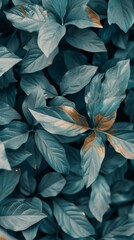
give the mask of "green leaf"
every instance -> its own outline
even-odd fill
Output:
[[[113,0],[109,0],[108,7],[108,23],[110,24],[114,23],[118,25],[125,33],[127,32],[134,22],[134,16],[133,11],[134,13],[134,8],[131,0]]]
[[[12,108],[6,103],[0,101],[0,125],[5,125],[11,122],[12,120],[16,119],[20,119],[20,115]]]
[[[33,225],[41,220],[47,216],[44,214],[33,206],[33,205],[28,202],[24,201],[16,200],[12,199],[14,200],[9,199],[1,204],[0,209],[0,224],[3,228],[11,230],[16,232],[17,231],[21,231],[26,229]]]
[[[0,201],[2,201],[3,200],[13,192],[19,182],[20,178],[20,171],[17,171],[14,170],[10,171],[2,171],[0,174],[0,193],[1,191],[0,197]]]
[[[100,174],[92,185],[91,187],[92,189],[90,198],[89,203],[89,208],[94,217],[100,222],[102,222],[104,213],[111,207],[109,205],[111,201],[111,198],[110,200],[111,194],[110,189],[108,184],[104,177],[101,175]]]
[[[62,175],[58,173],[54,172],[50,173],[48,173],[42,178],[40,183],[39,184],[38,189],[38,193],[45,198],[49,197],[53,197],[58,195],[62,190],[65,185],[66,181]]]
[[[38,149],[43,156],[44,158],[51,167],[55,170],[60,173],[68,173],[69,169],[69,165],[66,156],[65,151],[63,147],[54,136],[46,131],[42,130],[36,130],[35,137],[35,142]]]
[[[11,168],[7,157],[4,145],[0,140],[0,169],[11,170]]]
[[[79,208],[72,203],[69,202],[62,199],[57,198],[56,200],[53,200],[54,211],[54,215],[59,225],[65,233],[66,233],[75,238],[86,237],[94,234],[94,229],[85,216],[85,213],[81,211],[80,210]]]
[[[41,51],[37,45],[33,46],[35,47],[30,48],[23,59],[22,63],[21,64],[21,71],[23,74],[26,73],[33,73],[39,71],[52,64],[54,58],[57,54],[59,49],[55,48],[48,57]]]
[[[38,45],[41,50],[45,55],[48,58],[50,55],[57,47],[60,41],[63,37],[65,35],[66,29],[64,25],[60,25],[60,24],[54,21],[48,21],[48,22],[40,27],[38,38]]]
[[[65,38],[68,43],[72,46],[76,48],[84,50],[90,52],[106,52],[106,49],[104,44],[101,40],[97,35],[96,33],[89,29],[79,29],[74,27],[70,27]]]
[[[112,129],[110,133],[106,133],[107,137],[108,140],[115,150],[117,152],[124,156],[125,158],[130,159],[134,159],[134,131],[130,130],[116,130]]]
[[[21,58],[20,58],[14,54],[15,53],[9,51],[6,47],[0,46],[0,67],[1,65],[0,70],[0,77],[6,72],[19,62],[21,61]]]
[[[69,70],[64,76],[63,75],[62,81],[60,85],[61,91],[63,96],[66,96],[64,95],[75,93],[79,91],[87,85],[91,80],[91,79],[94,75],[97,70],[97,67],[88,65],[82,65],[84,66],[79,66]],[[72,80],[73,78],[73,82]]]
[[[88,187],[94,182],[98,175],[104,158],[105,156],[105,148],[101,137],[97,135],[94,132],[86,138],[83,146],[80,153],[81,153],[81,164],[84,176],[83,177],[87,187]]]
[[[38,110],[34,111],[30,109],[30,111],[36,120],[41,124],[44,129],[53,134],[63,135],[64,136],[68,136],[72,137],[73,136],[77,136],[77,135],[87,131],[89,129],[88,124],[86,120],[86,118],[81,115],[73,108],[68,106],[62,106],[64,105],[57,107],[45,108],[42,110]]]
[[[7,11],[5,11],[6,16],[8,20],[12,22],[13,26],[16,28],[30,32],[37,31],[40,29],[41,25],[45,23],[47,19],[47,12],[45,9],[38,5],[34,4],[26,4],[24,3],[23,5],[19,4],[19,5],[12,8]]]

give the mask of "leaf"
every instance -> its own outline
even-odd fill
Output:
[[[39,31],[38,40],[38,45],[41,50],[45,55],[48,58],[50,55],[57,47],[60,41],[65,34],[66,30],[64,25],[60,25],[60,24],[54,21],[49,21],[45,23],[47,24],[41,26]]]
[[[38,149],[43,156],[44,158],[51,167],[55,170],[60,173],[68,173],[69,169],[69,165],[66,156],[65,151],[63,147],[54,136],[46,131],[42,130],[36,130],[35,137],[35,142]]]
[[[0,169],[11,170],[11,168],[7,157],[4,145],[0,140]]]
[[[19,62],[21,61],[21,58],[20,58],[13,53],[9,51],[6,47],[0,46],[0,67],[1,65],[0,70],[0,77],[6,72]]]
[[[14,167],[20,164],[24,161],[30,156],[32,155],[31,153],[24,149],[26,148],[23,147],[21,147],[15,150],[11,150],[11,149],[6,151],[8,160],[11,166]]]
[[[106,133],[107,137],[108,140],[115,150],[117,152],[124,156],[125,158],[130,159],[134,159],[134,131],[130,130],[115,130],[113,129],[110,133]]]
[[[43,69],[46,67],[47,67],[52,64],[54,58],[57,54],[58,53],[58,49],[56,47],[47,58],[44,53],[40,50],[38,46],[35,45],[34,47],[30,48],[23,59],[23,60],[21,64],[21,71],[23,74],[26,73],[34,73]]]
[[[66,181],[62,175],[58,173],[54,172],[50,173],[48,173],[42,178],[40,183],[39,184],[38,189],[38,193],[45,198],[49,197],[53,197],[58,195],[62,190],[65,185]]]
[[[17,171],[14,170],[10,171],[2,171],[0,174],[0,193],[1,191],[0,197],[0,201],[2,201],[3,200],[13,192],[19,182],[20,178],[20,171]]]
[[[133,5],[131,0],[127,1],[121,0],[110,0],[108,4],[108,23],[110,24],[114,23],[118,25],[125,33],[127,32],[134,22],[134,17],[133,12],[134,10]]]
[[[91,20],[97,27],[102,28],[103,28],[103,27],[100,21],[100,18],[97,13],[96,15],[96,11],[95,13],[90,7],[87,7],[86,10],[88,14],[89,19],[91,19]]]
[[[111,198],[111,194],[109,186],[107,182],[103,176],[101,175],[100,174],[92,185],[91,187],[92,189],[90,198],[89,203],[89,208],[92,213],[96,219],[100,222],[102,222],[103,218],[103,216],[105,213],[110,207],[109,205],[111,201],[110,196]]]
[[[1,240],[10,240],[8,239],[13,240],[17,240],[17,239],[7,233],[7,232],[0,228],[0,236]]]
[[[64,0],[52,0],[51,3],[52,6],[54,10],[59,16],[63,21],[63,17],[64,17],[66,13],[67,5],[68,1],[66,0],[62,1]]]
[[[97,67],[88,65],[82,65],[84,66],[79,66],[69,70],[64,76],[63,75],[62,81],[60,85],[61,91],[63,96],[66,96],[64,95],[75,93],[79,91],[87,85],[91,80],[91,79],[94,75],[97,70]],[[72,80],[73,78],[73,82]]]
[[[27,171],[23,171],[25,172],[21,175],[20,184],[20,190],[22,193],[23,194],[27,196],[29,196],[33,194],[34,194],[34,191],[35,193],[37,183],[35,178],[29,175]]]
[[[85,99],[87,106],[88,114],[93,121],[96,128],[103,131],[108,129],[111,128],[115,120],[116,116],[116,112],[120,104],[124,98],[125,96],[125,92],[127,88],[128,82],[130,75],[130,71],[129,60],[119,61],[114,67],[111,68],[106,72],[104,81],[101,84],[101,82],[103,75],[98,75],[93,78],[91,84],[86,87],[86,92]]]
[[[20,119],[20,115],[12,108],[6,103],[0,101],[0,125],[5,125],[11,122],[12,120],[16,119]]]
[[[81,164],[84,176],[83,177],[87,187],[88,187],[94,182],[98,175],[104,158],[105,156],[105,149],[104,145],[102,141],[102,138],[95,133],[94,132],[86,138],[82,147],[81,152],[80,150],[81,156]]]
[[[12,199],[14,200],[9,199],[1,204],[0,209],[0,224],[3,228],[11,230],[16,232],[17,231],[21,231],[26,229],[33,225],[41,220],[47,216],[38,210],[31,204],[25,201],[16,200]]]
[[[7,125],[6,126],[3,130],[0,131],[0,139],[4,144],[6,149],[7,148],[14,149],[14,150],[19,148],[21,145],[27,141],[29,133],[28,132],[28,127],[26,123],[14,121],[9,124]]]
[[[30,74],[26,74],[22,75],[21,82],[21,87],[26,94],[28,95],[37,87],[41,87],[44,92],[45,97],[46,99],[48,98],[52,98],[56,96],[57,94],[57,92],[55,88],[52,84],[50,84],[48,80],[42,71],[41,71],[34,73]]]
[[[66,183],[63,189],[62,190],[62,194],[65,194],[70,195],[75,194],[81,191],[84,187],[84,182],[81,176],[78,176],[74,174],[69,174],[66,178]]]
[[[81,115],[73,108],[68,106],[63,106],[63,105],[58,107],[44,108],[43,110],[39,110],[37,109],[33,111],[34,110],[29,109],[32,114],[37,121],[41,124],[44,129],[53,134],[63,135],[64,136],[68,136],[73,137],[71,136],[76,136],[81,133],[85,132],[89,129],[88,124],[86,120],[86,118]]]
[[[75,27],[70,27],[68,31],[66,36],[65,37],[66,41],[72,46],[76,48],[84,50],[90,52],[106,52],[106,49],[104,44],[97,35],[96,33],[89,29],[79,29]]]
[[[55,199],[57,200],[53,200],[54,211],[54,215],[59,225],[65,233],[66,233],[75,238],[86,237],[94,234],[94,229],[85,216],[85,213],[81,211],[80,210],[79,208],[74,205],[74,204],[59,198]]]
[[[5,11],[6,16],[8,20],[12,22],[13,26],[16,28],[30,32],[37,31],[39,31],[41,25],[46,22],[47,18],[47,11],[45,10],[41,6],[34,4],[19,4],[19,5],[12,8],[7,11]]]

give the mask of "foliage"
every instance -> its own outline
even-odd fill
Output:
[[[75,239],[84,240],[134,240],[134,183],[133,179],[134,169],[134,72],[134,0],[19,0],[0,0],[0,17],[1,21],[0,32],[0,239],[23,240],[71,240]]]

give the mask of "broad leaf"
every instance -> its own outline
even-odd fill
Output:
[[[11,199],[2,203],[0,207],[0,224],[3,228],[11,230],[16,232],[17,231],[21,231],[26,229],[33,225],[41,220],[47,216],[44,214],[33,206],[33,205],[28,202],[24,201],[16,200],[13,199],[12,201]]]
[[[1,191],[0,197],[0,201],[4,200],[4,199],[12,193],[17,185],[20,179],[20,172],[18,171],[13,170],[11,171],[2,171],[0,174],[0,193]]]
[[[45,108],[42,110],[38,110],[34,111],[30,109],[30,111],[36,120],[41,124],[43,128],[51,133],[61,135],[72,137],[73,136],[77,136],[77,135],[85,132],[89,129],[88,124],[85,117],[84,117],[77,112],[74,108],[67,106],[61,106],[57,107]]]
[[[121,0],[109,0],[108,7],[108,20],[109,24],[115,23],[116,24],[126,33],[132,25],[134,22],[134,16],[133,11],[134,13],[134,8],[131,0],[127,1]]]
[[[89,29],[80,29],[73,27],[69,28],[69,29],[65,38],[68,43],[72,46],[76,48],[84,50],[90,52],[105,52],[106,50],[104,43],[101,40],[97,35],[96,33]]]
[[[6,72],[19,62],[21,61],[21,58],[20,58],[13,53],[9,51],[6,47],[0,46],[0,67],[1,65],[0,70],[0,77]]]
[[[60,173],[68,173],[69,169],[69,165],[66,156],[65,151],[63,147],[54,136],[46,131],[42,130],[37,130],[35,134],[35,142],[38,149],[40,151],[44,158],[51,167],[55,170]]]
[[[0,125],[5,125],[9,123],[13,120],[16,119],[20,119],[20,115],[12,108],[6,103],[0,101]]]
[[[65,185],[66,181],[62,175],[58,173],[54,172],[53,173],[49,173],[47,174],[42,178],[40,183],[39,184],[38,189],[38,193],[42,196],[46,198],[47,197],[53,197],[58,195],[62,190]]]
[[[5,148],[4,144],[0,141],[0,169],[11,170],[11,169],[7,156],[5,149]]]
[[[72,69],[67,72],[66,73],[63,77],[62,81],[60,85],[61,91],[63,96],[69,94],[75,93],[79,91],[87,85],[91,80],[91,79],[94,75],[97,70],[97,67],[88,65],[82,65],[84,66],[79,66]],[[73,82],[72,80],[73,78]]]
[[[89,202],[89,206],[90,210],[96,219],[100,222],[102,222],[104,213],[108,210],[110,206],[109,205],[111,201],[110,196],[111,198],[111,194],[109,186],[107,182],[103,176],[101,175],[100,174],[92,185],[91,187],[92,189],[90,198]]]
[[[65,34],[66,30],[64,25],[59,25],[61,24],[54,22],[56,21],[49,21],[45,23],[47,24],[41,26],[39,31],[38,40],[38,44],[41,50],[45,55],[48,58],[50,55],[57,47],[60,41]]]
[[[102,138],[95,133],[94,132],[86,138],[83,146],[80,153],[81,153],[81,164],[84,176],[83,177],[87,187],[88,187],[94,182],[98,175],[104,158],[105,156],[105,149],[104,145],[102,141]]]
[[[86,237],[94,234],[94,229],[85,216],[85,213],[81,211],[80,210],[79,208],[72,203],[69,202],[59,198],[53,201],[54,209],[54,215],[59,225],[65,233],[66,233],[75,238]]]
[[[38,5],[32,4],[25,4],[21,5],[16,6],[5,12],[7,19],[12,22],[13,26],[19,29],[24,30],[29,32],[38,31],[40,30],[41,25],[45,23],[47,19],[47,12],[45,9]]]

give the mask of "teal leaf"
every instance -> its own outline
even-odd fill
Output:
[[[26,73],[33,73],[39,71],[52,64],[54,58],[57,54],[59,49],[55,48],[48,57],[40,50],[38,46],[35,45],[34,47],[30,48],[23,59],[22,63],[21,64],[21,71],[23,74]]]
[[[102,130],[106,130],[113,126],[116,116],[117,109],[119,108],[120,104],[123,100],[125,97],[125,92],[127,88],[130,75],[130,71],[129,60],[119,61],[114,67],[111,68],[106,72],[104,81],[101,84],[102,75],[95,76],[92,80],[91,84],[86,87],[85,101],[87,105],[88,113],[90,117],[94,122],[95,127],[98,129]]]
[[[19,148],[21,145],[27,141],[29,133],[28,132],[28,127],[25,123],[17,121],[14,121],[9,124],[7,125],[6,126],[3,130],[0,131],[0,139],[4,144],[6,149],[7,148],[14,149],[14,150]]]
[[[14,170],[10,171],[2,171],[0,174],[0,183],[1,181],[0,190],[1,194],[0,195],[0,201],[4,200],[7,197],[13,192],[19,182],[20,178],[20,171],[17,171]]]
[[[100,222],[102,222],[103,218],[103,216],[107,211],[110,207],[111,199],[111,194],[109,186],[105,178],[101,175],[100,174],[92,185],[91,188],[92,188],[91,193],[90,199],[89,202],[89,208],[94,217]]]
[[[44,93],[46,99],[48,98],[52,98],[56,96],[57,94],[57,92],[55,88],[52,84],[50,84],[48,80],[44,74],[44,73],[40,71],[41,72],[38,72],[30,74],[26,74],[22,75],[21,83],[21,87],[26,94],[28,95],[37,87],[41,87]]]
[[[32,240],[36,237],[40,223],[41,222],[37,223],[33,225],[29,228],[25,230],[22,231],[22,233],[25,239],[28,240]]]
[[[88,65],[82,65],[84,66],[79,66],[69,70],[63,77],[60,86],[62,95],[64,96],[65,95],[75,93],[79,91],[87,85],[91,80],[97,70],[97,67]],[[72,80],[73,78],[73,82]]]
[[[75,108],[75,103],[62,96],[56,96],[56,97],[52,99],[49,103],[49,106],[61,106],[61,105],[65,106],[69,106]]]
[[[31,110],[30,108],[30,111],[36,120],[41,124],[44,129],[51,133],[70,137],[79,135],[81,133],[85,132],[89,129],[88,124],[86,120],[86,118],[81,115],[73,108],[68,106],[62,106],[64,105],[57,107],[53,107],[45,108],[42,110]]]
[[[15,78],[14,77],[13,70],[11,69],[9,70],[3,74],[0,78],[0,89],[2,89],[8,87],[10,83],[14,83],[17,82]]]
[[[40,183],[39,184],[38,189],[38,193],[45,198],[49,197],[53,197],[58,195],[62,190],[65,185],[66,181],[62,175],[58,173],[54,172],[50,173],[48,173],[42,178]]]
[[[0,141],[0,169],[11,170],[11,169],[7,156],[5,149],[5,148],[4,144]]]
[[[6,47],[0,46],[0,67],[1,65],[0,70],[0,77],[6,72],[19,62],[21,61],[21,58],[20,58],[14,54],[15,53],[9,51]]]
[[[66,233],[75,238],[86,237],[94,234],[94,229],[85,216],[85,213],[80,210],[77,206],[70,202],[66,201],[62,199],[57,198],[57,199],[53,201],[54,211],[54,215],[59,225],[65,233]]]
[[[16,28],[30,32],[37,31],[39,31],[41,25],[45,23],[47,19],[47,12],[45,9],[38,5],[34,4],[19,4],[19,5],[14,7],[7,11],[5,11],[6,16],[9,21],[11,21],[11,22],[15,28]]]
[[[117,152],[124,156],[125,158],[130,159],[134,159],[134,131],[132,130],[115,130],[113,129],[111,133],[106,133],[107,137],[108,140],[115,150]]]
[[[32,155],[31,153],[24,149],[26,148],[23,147],[21,147],[15,150],[7,149],[7,157],[9,162],[12,167],[14,167],[20,164],[24,161],[30,156]]]
[[[1,204],[0,209],[0,224],[3,228],[11,230],[16,232],[17,231],[21,231],[26,229],[33,225],[41,220],[47,216],[44,214],[33,206],[33,205],[28,202],[24,201],[16,200],[12,199],[14,200],[9,199]]]
[[[51,3],[52,6],[54,10],[59,16],[62,20],[63,22],[63,17],[65,16],[68,2],[67,0],[62,1],[64,0],[52,0]]]
[[[84,50],[90,52],[106,52],[106,49],[104,44],[101,40],[97,35],[96,33],[89,29],[79,29],[74,27],[70,27],[65,37],[66,41],[72,46],[76,48]]]
[[[134,8],[131,0],[127,1],[121,0],[110,0],[108,4],[108,20],[109,24],[115,23],[116,24],[126,33],[132,25],[134,22],[134,16],[133,11],[134,13]]]
[[[80,153],[81,153],[81,164],[83,172],[83,177],[87,187],[88,187],[94,182],[98,175],[104,158],[105,156],[105,148],[101,137],[96,135],[96,133],[92,133],[92,134],[88,136],[85,140]]]
[[[5,125],[9,123],[13,120],[16,119],[20,119],[20,115],[15,111],[17,110],[15,110],[6,103],[0,101],[0,125]]]
[[[35,142],[38,149],[43,156],[44,158],[51,167],[55,170],[60,173],[68,173],[69,169],[69,165],[66,156],[65,151],[63,147],[57,139],[51,134],[46,131],[42,130],[36,130],[35,137]]]
[[[0,228],[0,232],[1,240],[5,240],[8,239],[13,240],[17,240],[17,239],[7,233],[7,231],[4,231],[4,230]]]
[[[83,180],[81,176],[78,176],[74,174],[69,174],[66,178],[66,183],[63,189],[62,188],[62,193],[64,194],[71,195],[75,194],[81,191],[84,187],[84,185],[85,185]]]
[[[36,179],[30,175],[26,170],[21,176],[20,183],[20,185],[19,183],[21,193],[25,195],[25,196],[29,196],[33,194],[34,194],[34,191],[35,193],[37,182],[36,184]]]
[[[60,41],[63,37],[65,34],[66,30],[64,25],[60,25],[60,24],[54,21],[48,21],[48,22],[40,27],[38,38],[38,45],[41,50],[45,55],[48,58],[50,55],[57,47]]]

